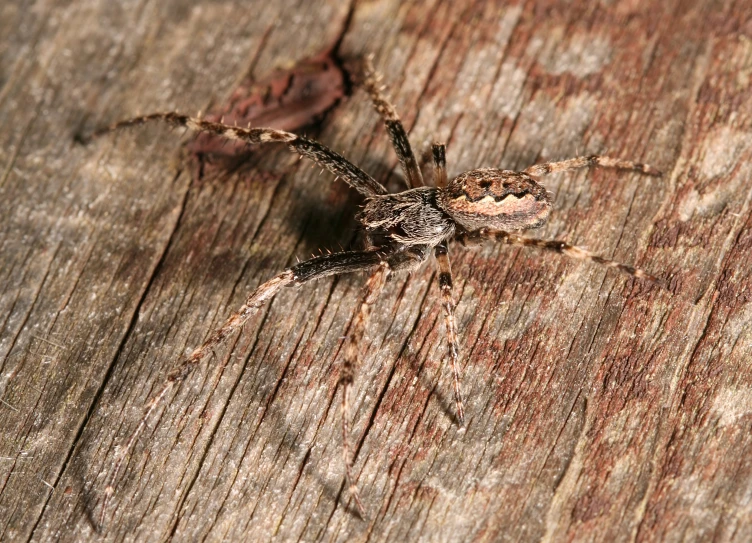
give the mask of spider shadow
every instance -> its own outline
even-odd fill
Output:
[[[86,478],[85,474],[77,470],[77,472],[71,479],[77,481],[78,487],[82,489],[81,493],[83,497],[81,501],[81,506],[83,510],[83,515],[90,527],[99,536],[106,534],[106,524],[102,524],[97,515],[97,506],[102,507],[102,500],[105,496],[98,496],[95,490],[91,488],[87,488]]]
[[[348,498],[343,472],[339,482],[322,474],[327,471],[327,458],[321,455],[315,456],[318,443],[315,438],[308,444],[297,438],[306,427],[316,426],[317,420],[304,422],[301,428],[287,422],[289,408],[277,399],[269,402],[263,416],[255,427],[266,426],[273,429],[265,447],[284,451],[288,454],[277,454],[288,459],[280,471],[293,469],[316,483],[321,490],[322,500],[305,492],[299,499],[332,505],[327,515],[333,514],[338,507],[355,519],[359,518],[359,513]],[[127,461],[114,484],[114,494],[110,499],[105,498],[107,491],[92,483],[86,469],[88,457],[96,455],[91,451],[97,448],[97,441],[93,436],[82,444],[82,450],[76,455],[79,459],[70,480],[76,481],[82,497],[79,502],[84,518],[94,532],[100,536],[107,534],[109,530],[120,528],[117,519],[110,518],[120,508],[119,498],[132,497],[133,488],[138,487],[139,474],[131,470],[147,469],[152,460],[145,459],[151,437],[142,435],[130,455],[131,459]],[[267,474],[253,469],[252,464],[244,463],[242,455],[238,467],[240,477],[229,477],[233,480],[247,481],[246,486],[237,489],[242,495],[255,493],[254,483],[262,483]],[[223,422],[221,419],[206,444],[207,450],[218,446],[215,436],[222,435]],[[241,446],[246,449],[256,437],[255,432],[247,432]],[[190,463],[191,451],[187,451],[184,461],[186,468]],[[303,459],[297,468],[290,468],[289,462]],[[102,522],[102,509],[105,500],[109,502]],[[156,427],[150,430],[157,433],[170,430]],[[261,402],[268,401],[272,393],[268,392]],[[291,497],[299,485],[295,484],[290,490]],[[236,508],[238,514],[244,514],[242,505]],[[226,401],[225,406],[234,401],[231,395]],[[338,432],[334,429],[332,436],[339,436]],[[338,424],[337,420],[323,424]],[[273,438],[282,435],[281,442]],[[184,488],[181,496],[187,497]],[[201,470],[200,464],[197,468],[199,474]],[[173,513],[179,518],[179,511]]]
[[[271,204],[271,213],[277,213],[283,208],[285,226],[294,231],[297,241],[296,253],[306,255],[322,251],[360,250],[364,248],[362,227],[355,218],[365,201],[364,197],[342,180],[336,180],[332,174],[325,171],[320,176],[310,174],[305,168],[290,166],[288,150],[278,149],[264,155],[258,154],[258,148],[249,147],[247,152],[235,156],[213,157],[210,162],[204,162],[208,158],[192,156],[193,180],[203,183],[222,183],[235,174],[245,178],[250,187],[257,183],[254,177],[274,176],[280,178],[276,191],[291,193],[282,205],[278,197]],[[380,172],[375,178],[391,193],[406,190],[405,180],[398,174],[399,168],[382,160],[368,160],[362,170]],[[278,167],[280,163],[288,163],[287,167]],[[311,182],[318,184],[315,188],[311,189]]]
[[[280,446],[290,453],[290,458],[302,458],[302,462],[298,468],[298,473],[315,482],[325,499],[312,498],[314,502],[331,504],[331,510],[327,514],[333,514],[337,508],[342,508],[344,512],[356,519],[360,518],[359,514],[348,495],[344,471],[335,479],[324,475],[330,470],[327,458],[320,454],[316,456],[313,451],[320,448],[316,439],[306,445],[296,438],[301,434],[301,428],[296,428],[286,421],[289,412],[287,407],[278,400],[271,402],[259,425],[263,424],[265,418],[270,428],[283,435]],[[341,443],[332,441],[330,445],[335,462],[339,461],[339,450]],[[332,396],[332,402],[337,403],[337,394],[342,393],[338,384]],[[331,422],[322,421],[322,424],[340,425],[340,421],[335,417]],[[331,435],[336,439],[340,435],[337,429],[333,429]],[[315,426],[317,421],[308,421],[303,427]],[[324,414],[331,412],[325,409]],[[291,489],[291,493],[296,490]]]
[[[284,213],[289,217],[299,218],[288,222],[298,235],[297,248],[317,248],[335,243],[347,247],[353,244],[359,229],[355,218],[358,208],[363,202],[363,197],[341,181],[334,182],[332,174],[325,173],[322,180],[323,185],[315,198],[290,198]],[[192,174],[192,183],[222,183],[236,173],[242,176],[261,171],[276,171],[268,165],[287,152],[280,150],[267,156],[257,152],[221,160],[212,164],[209,172],[206,164],[194,165],[195,169]],[[86,458],[96,457],[97,444],[93,435],[88,435],[76,456],[82,460],[70,479],[78,483],[82,496],[81,505],[85,517],[94,531],[99,534],[108,531],[107,522],[100,524],[98,508],[102,506],[103,495],[98,487],[92,485],[86,467]],[[318,469],[313,477],[320,482],[323,492],[337,507],[340,503],[349,513],[359,516],[346,497],[344,481],[338,484],[321,476]],[[383,161],[368,160],[369,167],[387,174],[376,178],[391,191],[405,190],[404,182],[396,173],[396,167]],[[311,461],[311,448],[304,452],[302,445],[285,431],[282,444],[287,450],[306,455],[301,470]],[[281,428],[289,428],[284,421],[284,414],[272,402],[265,417],[273,417],[273,424]],[[134,473],[129,475],[127,464],[115,483],[121,489],[137,484]],[[278,182],[284,184],[295,184],[302,181],[290,178],[295,176],[294,172],[276,169],[284,177]],[[142,453],[148,441],[142,436],[138,439],[142,443],[139,451],[131,451],[132,457]],[[217,281],[231,281],[230,276],[212,275]],[[116,497],[108,507],[110,513],[114,510]],[[272,201],[272,208],[280,204]],[[247,183],[253,184],[255,180],[251,179]]]
[[[448,354],[440,355],[440,359],[436,371],[432,372],[427,371],[426,364],[430,357],[423,358],[419,363],[419,352],[409,355],[408,362],[409,366],[424,389],[429,391],[429,396],[434,396],[436,401],[444,415],[451,421],[454,426],[460,428],[460,422],[456,410],[456,404],[452,393],[447,394],[446,387],[441,384],[452,386],[451,380],[444,377],[445,370],[449,370],[449,366]],[[433,287],[433,280],[429,286],[429,288]],[[440,320],[440,315],[436,320]],[[448,371],[451,377],[451,371]],[[445,381],[448,383],[441,383]]]

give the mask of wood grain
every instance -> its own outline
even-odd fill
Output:
[[[41,0],[33,3],[5,2],[0,10],[0,393],[0,539],[10,541],[164,540],[487,541],[747,541],[752,539],[752,369],[752,167],[752,11],[745,2],[694,0],[462,2],[421,1],[297,2],[129,2]],[[107,474],[147,403],[181,355],[198,344],[260,283],[311,252],[351,245],[359,196],[280,148],[265,148],[230,168],[214,168],[199,179],[183,151],[187,138],[162,126],[139,128],[81,145],[73,137],[140,112],[220,110],[248,74],[260,81],[334,45],[341,60],[372,52],[419,155],[446,140],[448,175],[483,166],[522,169],[536,162],[599,153],[649,162],[666,173],[661,180],[610,171],[577,172],[545,178],[557,200],[551,222],[535,236],[563,239],[666,278],[670,293],[601,268],[538,252],[491,245],[472,250],[452,247],[468,426],[454,426],[451,377],[434,265],[390,281],[373,311],[354,388],[355,473],[370,518],[360,521],[343,489],[337,371],[344,332],[357,310],[364,276],[341,277],[282,292],[234,339],[178,388],[140,439],[118,480],[104,527],[98,525]],[[307,132],[395,189],[401,175],[385,132],[364,94],[355,90]]]

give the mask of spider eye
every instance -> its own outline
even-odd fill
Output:
[[[523,230],[542,226],[546,221],[551,209],[551,200],[544,187],[525,174],[506,170],[490,169],[481,169],[466,172],[452,180],[438,195],[439,206],[462,227],[470,231],[486,228],[502,230]]]

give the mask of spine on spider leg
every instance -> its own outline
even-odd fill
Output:
[[[348,251],[316,257],[298,264],[290,268],[295,282],[299,284],[312,280],[328,276],[367,270],[382,263],[389,255],[388,251],[370,250],[372,251]]]

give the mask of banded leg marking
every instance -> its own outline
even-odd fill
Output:
[[[465,244],[474,244],[486,239],[492,240],[510,245],[527,246],[555,252],[576,259],[590,261],[606,267],[610,267],[633,277],[653,283],[663,288],[668,288],[663,280],[652,275],[641,269],[597,255],[585,249],[556,240],[544,240],[532,238],[528,238],[502,231],[479,230],[478,231],[457,236],[458,241]]]
[[[459,345],[455,314],[456,305],[452,293],[453,285],[452,276],[447,244],[443,242],[435,248],[435,254],[439,270],[439,288],[440,288],[448,338],[448,350],[452,368],[454,393],[458,423],[463,427],[465,418],[464,411],[464,404],[461,391],[461,384],[459,362]]]
[[[317,142],[285,131],[268,128],[243,128],[203,120],[172,112],[170,113],[156,113],[121,121],[95,134],[95,136],[121,128],[144,124],[150,121],[160,121],[176,126],[186,128],[198,133],[208,133],[230,140],[244,142],[250,144],[273,143],[286,143],[291,150],[313,161],[345,181],[365,196],[372,196],[387,193],[386,189],[369,175],[337,153]]]
[[[376,110],[383,120],[404,173],[408,189],[424,185],[422,174],[414,155],[405,130],[400,118],[386,93],[386,88],[381,82],[381,76],[374,69],[371,56],[363,59],[362,72],[362,85],[369,95]]]
[[[648,164],[597,155],[578,157],[556,162],[545,163],[531,166],[522,172],[535,177],[539,177],[552,173],[568,171],[583,168],[595,166],[622,170],[633,171],[656,177],[663,175],[660,171]]]

